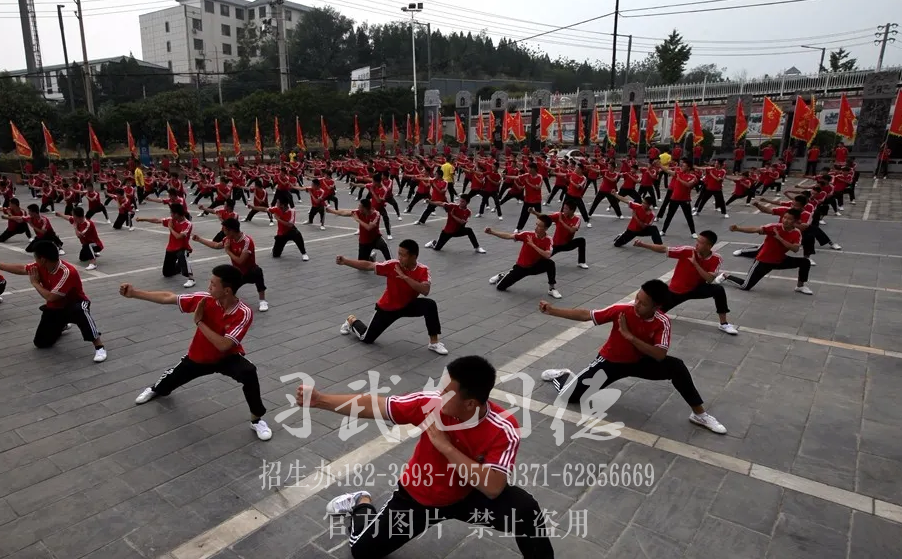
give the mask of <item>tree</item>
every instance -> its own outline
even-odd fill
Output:
[[[664,84],[673,84],[680,80],[683,74],[686,65],[691,55],[692,50],[690,46],[686,44],[680,34],[675,30],[660,45],[655,46],[655,51],[658,61],[658,69]]]
[[[72,95],[74,99],[74,104],[76,108],[86,108],[84,73],[80,64],[71,62],[69,72],[59,71],[57,74],[57,80],[58,86],[64,97],[65,104],[71,107],[69,81],[70,79],[72,83]],[[95,102],[99,99],[99,89],[95,82],[92,86],[92,95]]]
[[[839,48],[838,50],[830,52],[829,59],[829,72],[846,72],[855,71],[857,68],[857,58],[850,58],[850,53],[843,48]]]
[[[175,88],[172,72],[164,68],[154,68],[140,65],[132,56],[116,61],[105,62],[95,77],[95,81],[99,92],[98,104],[105,102],[123,103],[155,95]]]
[[[728,70],[724,67],[719,68],[716,64],[711,63],[697,66],[687,71],[679,81],[682,83],[721,82],[727,81],[723,74]]]

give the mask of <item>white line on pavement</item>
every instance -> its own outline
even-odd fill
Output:
[[[867,201],[867,202],[861,219],[867,221],[869,218],[872,205],[872,201],[871,200]]]

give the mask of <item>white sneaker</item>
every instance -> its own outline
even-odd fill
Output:
[[[561,293],[555,288],[551,288],[550,290],[549,288],[548,294],[552,297],[556,299],[561,299],[562,297]]]
[[[66,254],[64,250],[60,249],[58,252],[59,255],[62,256]]]
[[[842,216],[842,212],[840,211],[836,211],[834,215],[840,217]]]
[[[376,260],[377,254],[376,250],[372,250],[369,256],[369,260],[373,262],[377,261]]]
[[[730,218],[729,214],[725,213],[723,214],[722,215],[723,219],[728,219]]]
[[[662,237],[666,236],[666,231],[662,231],[660,234],[661,238]]]
[[[726,279],[726,274],[722,273],[716,276],[712,281],[713,284],[718,285],[723,284]]]
[[[481,247],[477,247],[475,250],[476,253],[481,254],[486,254],[486,250]]]
[[[692,212],[692,216],[697,216],[699,212],[698,211],[697,209],[693,209]]]
[[[334,498],[327,504],[326,511],[328,515],[345,515],[350,514],[357,505],[362,497],[371,497],[370,493],[366,491],[359,491],[340,495]]]
[[[269,308],[268,302],[264,300],[259,302],[258,310],[261,312],[266,312],[270,309]]]
[[[809,295],[813,295],[813,291],[808,287],[804,285],[803,286],[794,288],[794,291],[804,294]]]
[[[517,234],[521,231],[519,229],[515,229],[513,232],[513,234]]]
[[[348,335],[351,331],[351,324],[346,321],[344,321],[341,326],[340,329],[340,334],[343,335]]]
[[[719,324],[719,330],[731,335],[738,335],[738,331],[731,323]]]
[[[202,211],[197,213],[197,217],[204,217],[204,212]]]
[[[498,220],[501,221],[503,221],[503,216],[498,216]]]
[[[503,276],[504,275],[499,273],[493,276],[489,279],[489,284],[493,285],[497,284],[502,278]]]
[[[482,213],[478,213],[475,217],[476,218],[482,218],[483,216],[483,214]]]
[[[107,353],[105,348],[100,348],[95,350],[95,354],[93,360],[96,363],[101,363],[107,360]]]
[[[820,220],[819,223],[820,225],[824,226],[826,225],[826,221],[822,220]]]
[[[742,255],[742,250],[736,250],[732,252],[733,256],[737,256],[738,257]]]
[[[838,206],[838,210],[841,211],[845,211],[843,206]]]
[[[320,229],[321,231],[325,231],[326,229],[326,227],[322,225],[321,224]]]
[[[852,205],[856,205],[856,201],[854,200],[852,200],[851,203]]]
[[[135,403],[139,405],[147,402],[155,398],[157,394],[153,391],[152,387],[147,387],[139,394],[135,400]]]
[[[268,226],[272,227],[274,224],[274,222],[270,221],[268,225]]]
[[[305,252],[303,255],[302,253],[302,261],[309,261],[310,258],[309,257]]]
[[[751,206],[751,203],[747,203],[749,202],[745,203],[745,206]]]
[[[815,267],[813,266],[817,266],[816,262],[811,258],[810,257],[808,258],[810,266]]]
[[[183,287],[188,288],[194,287],[196,285],[196,281],[193,279],[188,279],[183,285]]]
[[[569,369],[549,369],[541,372],[541,379],[544,381],[551,381],[567,374],[571,374],[573,372]]]
[[[435,240],[431,240],[424,245],[425,248],[434,248],[436,244],[437,244]]]
[[[436,342],[435,344],[431,343],[427,345],[427,349],[428,349],[440,355],[447,355],[449,352],[442,342]]]
[[[391,235],[387,235],[387,239],[389,240],[393,240],[393,236]]]
[[[706,412],[700,415],[693,413],[689,416],[690,422],[703,426],[715,433],[720,434],[725,434],[727,431],[725,427],[711,415]]]
[[[579,268],[584,269],[589,269],[589,265],[586,263],[579,263],[578,266]]]
[[[698,238],[698,234],[696,233],[692,233],[691,237],[694,239],[697,239]]]
[[[127,229],[131,232],[133,232],[135,230],[134,226],[131,226]]]
[[[70,330],[73,326],[73,324],[71,323],[67,323],[63,329],[63,332],[66,332]]]
[[[655,217],[654,220],[654,222],[658,222],[660,221],[658,217]]]
[[[620,221],[621,220],[625,219],[625,216],[621,214],[621,215],[617,217]]]
[[[612,208],[611,207],[607,207],[605,210],[606,212],[610,212]]]
[[[95,270],[97,267],[95,263],[90,263],[86,268],[86,270]]]
[[[831,243],[830,248],[837,251],[841,251],[842,249],[842,248],[839,244],[835,243]]]
[[[250,428],[255,431],[259,440],[264,441],[270,440],[272,437],[272,431],[264,420],[260,419],[256,423],[250,422]]]
[[[106,221],[106,224],[111,225],[112,223],[108,218]]]
[[[2,297],[0,297],[0,303],[4,302],[3,301]]]

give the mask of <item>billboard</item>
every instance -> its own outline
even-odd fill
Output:
[[[367,66],[352,70],[350,79],[351,83],[349,94],[350,96],[358,92],[370,92],[370,67]]]

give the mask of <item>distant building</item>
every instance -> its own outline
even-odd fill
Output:
[[[799,69],[794,66],[792,66],[784,72],[784,75],[802,75],[802,73]]]
[[[63,64],[43,66],[43,74],[40,81],[41,85],[41,89],[46,99],[54,101],[64,101],[64,95],[60,88],[58,80],[58,76],[62,75],[64,76],[68,75],[67,67]],[[90,60],[88,63],[91,68],[92,76],[96,77],[104,63],[118,62],[125,58],[128,59],[131,55],[126,56],[121,56]],[[24,69],[9,71],[10,75],[21,82],[27,82],[28,71]],[[137,63],[142,67],[151,68],[162,70],[167,67],[136,59]],[[78,68],[81,69],[81,61],[73,61],[69,64],[78,64]]]
[[[264,23],[270,24],[275,30],[271,0],[178,0],[179,6],[159,10],[139,16],[143,59],[168,68],[175,74],[174,79],[175,83],[190,83],[199,74],[209,74],[205,78],[215,81],[221,78],[221,72],[226,72],[244,53],[238,43],[247,33],[246,26],[251,25],[252,33],[259,34]],[[297,3],[284,1],[282,11],[286,32],[294,28],[310,8]],[[251,59],[257,58],[257,53],[247,53]]]

